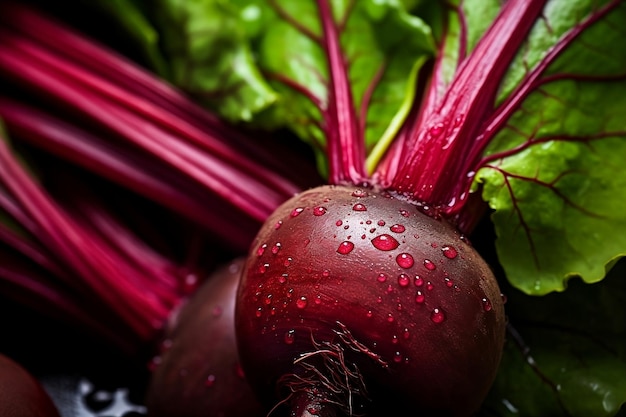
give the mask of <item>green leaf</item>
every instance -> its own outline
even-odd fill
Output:
[[[542,297],[530,297],[509,287],[506,291],[508,297],[507,310],[513,331],[509,334],[497,379],[484,405],[485,415],[505,417],[510,416],[522,417],[527,416],[607,417],[616,415],[626,402],[626,311],[623,306],[626,302],[626,262],[622,261],[616,266],[602,283],[589,285],[575,279],[566,293],[555,293]]]
[[[602,5],[592,1],[574,2],[555,0],[548,3],[541,19],[535,25],[502,84],[498,103],[515,103],[506,124],[491,141],[484,164],[476,178],[483,186],[483,196],[495,211],[492,216],[496,228],[498,255],[510,282],[524,292],[540,295],[565,289],[569,278],[580,275],[587,283],[600,281],[612,263],[626,253],[626,60],[626,49],[616,47],[626,36],[626,8],[622,2],[604,16],[600,12]],[[520,85],[528,87],[528,92],[523,94],[516,90]],[[549,55],[560,48],[561,52],[553,58]],[[567,38],[577,30],[578,37]]]
[[[238,13],[237,9],[224,0],[199,0],[189,1],[161,0],[155,10],[155,21],[162,38],[162,44],[170,66],[171,81],[191,95],[200,103],[212,109],[227,119],[233,121],[250,121],[255,114],[273,103],[277,98],[258,70],[243,27],[246,22]]]
[[[367,1],[349,2],[335,0],[330,2],[348,75],[353,109],[356,113],[361,136],[354,139],[365,143],[366,153],[370,152],[382,137],[391,137],[408,112],[407,97],[414,94],[416,73],[434,49],[428,26],[419,19],[408,14],[397,1]],[[323,167],[325,161],[325,148],[329,129],[333,129],[325,118],[325,113],[331,105],[332,95],[328,52],[322,40],[322,24],[317,4],[310,1],[258,1],[238,2],[259,11],[257,23],[250,32],[258,57],[259,66],[280,96],[277,104],[258,116],[259,123],[271,128],[287,126],[313,146]]]

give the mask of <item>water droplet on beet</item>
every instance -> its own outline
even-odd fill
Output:
[[[453,259],[457,257],[458,253],[456,249],[454,247],[445,245],[447,246],[445,246],[442,247],[442,252],[445,257],[449,259]]]
[[[259,272],[259,273],[263,274],[267,272],[267,269],[271,266],[267,263],[263,263],[265,264],[260,265],[258,270]]]
[[[406,253],[401,253],[396,257],[396,261],[399,266],[406,269],[411,268],[414,264],[414,260],[412,256],[410,254]]]
[[[434,286],[429,280],[426,284],[426,288],[428,291],[432,291],[434,288]]]
[[[491,301],[487,298],[483,298],[482,300],[483,310],[487,312],[491,311],[493,307]]]
[[[454,286],[454,282],[448,277],[444,278],[445,283],[448,288],[452,288]]]
[[[322,272],[322,276],[326,278],[330,276],[330,270],[326,269],[325,268]]]
[[[280,284],[284,284],[287,280],[288,276],[288,274],[282,274],[278,279],[278,281]]]
[[[264,302],[267,305],[271,304],[272,300],[272,294],[268,294],[265,299]]]
[[[383,299],[382,300],[382,296],[378,296],[376,301],[378,302],[376,303],[382,303]]]
[[[301,296],[296,302],[296,307],[300,309],[304,309],[307,306],[308,302],[306,297],[305,296]]]
[[[290,345],[294,343],[295,337],[295,330],[292,329],[292,330],[287,331],[284,336],[284,340],[285,344]]]
[[[462,114],[460,114],[454,118],[453,123],[453,127],[458,127],[462,124],[464,120],[464,115]]]
[[[374,247],[380,250],[385,251],[389,251],[395,249],[399,246],[399,242],[393,237],[387,234],[384,234],[377,236],[371,240]]]
[[[378,282],[382,282],[380,283],[386,282],[387,278],[387,277],[384,273],[380,273],[377,277]]]
[[[297,207],[299,208],[296,208],[291,212],[290,217],[294,218],[301,214],[304,210],[305,209],[301,207]]]
[[[362,197],[366,197],[368,196],[368,192],[362,189],[357,189],[352,192],[352,196],[360,198]]]
[[[393,335],[392,338],[392,344],[397,344],[398,342],[398,337],[395,335]]]
[[[354,243],[347,241],[343,241],[339,246],[337,250],[338,253],[345,255],[350,253],[354,248]]]
[[[380,220],[377,222],[378,226],[385,226],[385,224],[386,224],[384,220]]]
[[[408,328],[405,328],[402,335],[405,340],[409,339],[410,337],[410,332]]]
[[[275,230],[277,230],[281,227],[283,222],[282,221],[278,221],[274,226]]]
[[[342,220],[337,220],[335,224],[337,225],[335,226],[341,226],[343,224]]]
[[[277,242],[272,248],[271,250],[272,254],[276,255],[280,250],[282,245],[280,244],[282,243]]]
[[[393,359],[395,363],[399,363],[402,362],[402,356],[400,352],[396,352],[394,353],[394,357]]]
[[[428,131],[429,136],[435,138],[439,137],[443,133],[445,126],[443,123],[437,123],[429,128]]]
[[[424,282],[423,278],[418,275],[416,275],[414,279],[414,284],[415,286],[420,287],[424,284]]]
[[[426,268],[427,269],[431,271],[435,270],[436,268],[436,266],[431,260],[425,259],[423,263]]]
[[[205,386],[209,388],[213,387],[215,384],[216,376],[211,374],[211,375],[208,376],[205,381]]]
[[[388,284],[386,291],[387,294],[391,294],[389,293],[393,292],[393,288],[391,284]]]
[[[262,307],[258,307],[256,311],[255,312],[255,316],[258,318],[260,318],[262,314]]]
[[[324,207],[322,206],[318,206],[313,208],[313,214],[316,216],[320,216],[324,215],[327,211],[328,210]]]
[[[354,205],[352,209],[355,211],[367,211],[367,210],[366,206],[360,203],[358,203]]]
[[[257,250],[257,256],[262,256],[265,251],[266,247],[267,249],[267,244],[262,244]]]
[[[410,215],[408,211],[403,209],[402,209],[398,212],[404,217],[409,217]]]
[[[404,226],[400,224],[395,224],[390,227],[390,230],[395,233],[403,233],[405,230],[405,226]]]
[[[423,292],[418,290],[416,294],[415,299],[416,303],[421,304],[425,302],[425,295],[422,293]]]
[[[406,274],[403,273],[398,276],[398,283],[400,287],[407,287],[410,283],[410,277]]]
[[[387,317],[387,322],[391,323],[395,320],[392,314],[390,312]]]
[[[287,257],[283,263],[284,266],[289,266],[293,260],[293,258],[289,257],[288,258]]]
[[[432,322],[439,324],[446,320],[445,312],[440,308],[435,308],[431,313],[430,317]]]
[[[321,294],[319,294],[315,297],[314,302],[316,305],[320,305],[322,303]]]
[[[368,318],[371,318],[373,316],[373,312],[370,310],[368,310],[366,314],[367,319]]]

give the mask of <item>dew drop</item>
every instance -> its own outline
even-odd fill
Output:
[[[393,292],[393,288],[391,284],[390,284],[387,286],[386,293],[389,294],[392,292]]]
[[[398,342],[399,341],[397,336],[395,334],[394,336],[393,334],[391,343],[393,344],[397,344]]]
[[[272,248],[271,250],[272,254],[276,255],[280,250],[282,245],[281,244],[280,242],[277,242]]]
[[[447,246],[445,246],[442,247],[442,251],[444,256],[449,259],[453,259],[457,257],[458,253],[456,249],[454,247],[445,245]]]
[[[405,328],[402,335],[405,340],[409,339],[410,337],[410,332],[408,328]]]
[[[418,290],[416,294],[415,299],[416,303],[421,304],[423,304],[425,301],[425,295],[422,293],[423,292]]]
[[[326,269],[325,268],[322,272],[322,276],[326,278],[330,276],[330,270]]]
[[[405,230],[405,226],[404,226],[400,224],[395,224],[390,227],[390,230],[395,233],[403,233]]]
[[[371,318],[373,316],[373,312],[370,310],[368,310],[366,314],[367,319],[368,318]]]
[[[445,283],[448,288],[452,288],[454,286],[454,282],[448,277],[444,278]]]
[[[398,283],[400,287],[407,287],[410,283],[410,277],[406,274],[403,273],[398,276]]]
[[[488,298],[484,298],[480,301],[482,301],[483,310],[487,312],[491,311],[493,307],[491,302]]]
[[[289,257],[288,258],[287,257],[283,263],[284,266],[289,266],[293,260],[293,258]]]
[[[357,189],[352,192],[352,196],[355,197],[361,198],[362,197],[367,197],[368,195],[367,191],[366,191],[362,189]]]
[[[411,268],[414,264],[414,260],[412,256],[410,254],[406,253],[401,253],[396,257],[396,261],[399,266],[406,269]]]
[[[432,271],[436,269],[436,265],[431,261],[427,259],[424,260],[424,265],[428,270]]]
[[[360,203],[358,203],[354,205],[352,209],[355,211],[367,211],[367,210],[366,206]]]
[[[295,337],[295,330],[292,329],[292,330],[287,331],[284,336],[284,340],[285,344],[290,345],[294,343]]]
[[[384,234],[377,236],[371,240],[374,247],[380,250],[385,251],[389,251],[395,249],[399,246],[399,242],[393,237],[387,234]]]
[[[460,126],[464,120],[464,116],[463,114],[459,114],[458,117],[457,115],[453,121],[453,125],[455,128]]]
[[[282,274],[278,279],[278,281],[280,284],[284,284],[287,280],[288,276],[288,274]]]
[[[366,239],[366,235],[364,234],[362,234],[361,237],[362,240]]]
[[[443,123],[438,123],[428,128],[428,133],[431,137],[436,138],[440,136],[443,132],[445,127]]]
[[[423,286],[424,282],[423,278],[417,275],[414,279],[414,285],[418,287],[419,287]]]
[[[426,289],[430,291],[432,291],[434,288],[434,286],[429,280],[426,284]]]
[[[402,311],[403,307],[401,303],[398,303],[396,307],[397,311]]]
[[[304,309],[307,306],[308,302],[306,297],[305,296],[301,296],[296,302],[296,307],[300,309]]]
[[[377,277],[377,281],[382,283],[387,281],[387,277],[384,273],[380,273]]]
[[[343,224],[342,220],[337,220],[335,224],[337,225],[335,226],[341,226]]]
[[[378,226],[385,226],[385,224],[386,224],[384,220],[380,220],[377,222]]]
[[[313,214],[316,216],[320,216],[324,215],[327,211],[328,210],[324,207],[322,206],[318,206],[313,208]]]
[[[263,263],[265,264],[260,265],[258,271],[260,272],[258,273],[264,274],[266,272],[270,265],[267,263]]]
[[[402,356],[400,352],[395,352],[394,357],[393,359],[395,363],[399,363],[402,362]]]
[[[272,300],[272,294],[268,294],[265,299],[264,302],[267,305],[271,304]]]
[[[446,318],[445,313],[442,309],[438,308],[435,308],[431,313],[430,317],[432,322],[439,324],[443,322]]]
[[[344,230],[348,230],[350,226],[348,225],[344,225],[343,229],[344,227]]]
[[[354,243],[347,241],[343,241],[345,242],[340,243],[339,248],[338,246],[337,252],[344,255],[349,254],[354,248]]]
[[[257,250],[257,256],[262,256],[265,251],[266,247],[267,249],[267,244],[262,244]]]
[[[291,212],[290,217],[294,218],[301,214],[304,210],[305,209],[301,207],[297,207],[299,208],[296,208]]]
[[[314,300],[314,302],[316,305],[320,305],[322,302],[321,296],[319,293]]]
[[[382,303],[383,299],[382,300],[382,296],[378,296],[376,301],[378,302],[376,303]]]
[[[255,315],[257,318],[261,317],[262,313],[262,307],[258,307],[255,313]]]
[[[410,215],[408,211],[403,209],[402,209],[398,212],[404,217],[409,217]]]
[[[209,388],[214,386],[216,378],[215,375],[210,374],[206,379],[204,385]]]
[[[387,317],[387,322],[392,323],[393,323],[395,319],[394,318],[392,314],[390,312]]]
[[[277,222],[274,226],[275,230],[277,230],[281,227],[283,222],[281,221],[277,221]]]
[[[506,295],[502,293],[500,294],[503,305],[504,303],[505,305],[508,299]]]

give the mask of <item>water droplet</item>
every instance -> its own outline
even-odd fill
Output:
[[[430,291],[432,291],[434,287],[434,286],[429,280],[426,284],[426,289]]]
[[[431,271],[436,269],[436,265],[431,261],[427,259],[425,259],[423,263],[426,268],[427,269]]]
[[[394,318],[392,314],[390,312],[387,317],[387,321],[390,323],[394,322],[395,319]]]
[[[487,312],[491,311],[493,307],[491,301],[487,298],[483,298],[482,300],[483,310]]]
[[[506,295],[502,293],[500,294],[503,305],[504,303],[505,305],[508,299]]]
[[[382,303],[383,299],[382,300],[382,296],[378,296],[376,301],[378,302],[376,303]]]
[[[380,220],[377,222],[378,226],[385,226],[385,224],[386,224],[384,220]]]
[[[208,376],[205,381],[205,386],[209,388],[214,386],[216,378],[214,374],[213,376],[212,374]]]
[[[410,283],[410,277],[406,274],[403,273],[398,276],[398,283],[400,287],[407,287]]]
[[[322,206],[318,206],[313,208],[313,214],[316,216],[320,216],[324,215],[327,211],[328,210],[324,207]]]
[[[262,313],[262,307],[258,307],[255,313],[255,315],[257,318],[261,317]]]
[[[368,318],[371,318],[373,316],[373,312],[370,310],[368,310],[366,314],[367,319]]]
[[[352,209],[355,211],[367,211],[367,210],[366,206],[360,203],[358,203],[354,205]]]
[[[378,282],[382,282],[380,283],[386,282],[387,278],[387,277],[384,273],[380,273],[377,277]]]
[[[268,263],[263,263],[265,264],[260,265],[258,271],[260,272],[258,273],[264,274],[270,266]]]
[[[416,275],[414,279],[414,285],[418,287],[420,287],[424,284],[424,280],[420,276]]]
[[[390,230],[395,233],[403,233],[405,230],[405,226],[404,226],[400,224],[395,224],[390,227]]]
[[[404,217],[409,217],[410,215],[408,211],[403,209],[402,209],[398,212]]]
[[[370,233],[374,233],[376,230],[376,228],[373,228],[369,229],[369,231]]]
[[[360,198],[362,197],[366,197],[368,196],[368,192],[362,189],[357,189],[352,192],[352,196]]]
[[[283,222],[282,221],[278,221],[274,226],[275,230],[277,230],[281,227]]]
[[[406,253],[401,253],[396,257],[396,261],[399,266],[406,269],[411,268],[414,264],[414,260],[412,256],[410,254]]]
[[[344,230],[348,230],[350,226],[348,225],[346,225],[342,228],[344,228]]]
[[[284,284],[287,280],[288,276],[288,274],[282,274],[278,279],[278,281],[280,284]]]
[[[301,207],[297,207],[299,208],[296,208],[291,212],[290,217],[294,218],[301,214],[304,210],[305,209]]]
[[[266,247],[267,249],[267,244],[262,244],[257,250],[257,256],[262,256],[265,251]]]
[[[280,250],[282,245],[280,244],[282,243],[277,242],[272,248],[271,250],[272,254],[276,255]]]
[[[335,226],[341,226],[343,224],[342,220],[337,220],[335,224],[337,225]]]
[[[362,240],[366,239],[366,235],[364,234],[362,234],[361,237]]]
[[[307,306],[308,302],[306,297],[305,296],[301,296],[296,302],[296,307],[300,309],[304,309]]]
[[[289,266],[293,260],[293,258],[289,257],[288,258],[287,257],[283,263],[284,266]]]
[[[285,344],[290,345],[294,343],[295,337],[295,330],[292,329],[292,330],[287,331],[284,336],[284,340]]]
[[[354,248],[354,243],[347,241],[343,241],[345,242],[340,243],[339,248],[338,246],[337,252],[344,255],[349,254]]]
[[[314,300],[314,302],[316,305],[320,305],[322,302],[321,296],[319,293]]]
[[[389,251],[395,249],[399,246],[399,242],[393,237],[387,234],[384,234],[377,236],[371,240],[371,242],[375,248],[384,251]]]
[[[393,335],[392,338],[392,344],[397,344],[398,342],[398,337],[395,335]]]
[[[322,272],[322,276],[326,278],[330,276],[330,270],[326,269],[325,268]]]
[[[395,363],[399,363],[402,362],[402,356],[400,352],[396,352],[394,353],[394,357],[393,359]]]
[[[398,303],[396,307],[397,311],[402,311],[403,307],[401,303]]]
[[[442,251],[444,256],[449,259],[453,259],[457,257],[458,253],[456,249],[454,247],[445,245],[447,246],[445,246],[442,247]]]
[[[454,282],[448,277],[444,278],[445,283],[448,288],[452,288],[454,286]]]
[[[425,295],[422,293],[423,292],[418,290],[415,297],[415,301],[419,304],[421,304],[425,302]]]
[[[435,308],[431,313],[430,317],[433,322],[438,324],[443,322],[446,318],[445,313],[442,309],[438,308]]]
[[[428,128],[428,133],[431,137],[436,138],[438,137],[443,133],[445,125],[442,123],[438,123]]]
[[[464,116],[463,114],[459,114],[459,115],[455,117],[453,121],[453,125],[455,128],[460,126],[464,120]]]
[[[268,294],[265,299],[264,302],[267,305],[271,304],[272,300],[272,294]]]
[[[410,337],[410,332],[408,328],[405,328],[402,335],[405,340],[409,339]]]
[[[391,284],[388,284],[386,291],[387,294],[391,293],[392,291],[393,293],[393,288]]]

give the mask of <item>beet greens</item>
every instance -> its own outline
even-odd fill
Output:
[[[616,263],[612,276],[624,274],[617,260],[626,254],[626,139],[626,49],[618,47],[625,34],[626,6],[620,1],[510,0],[506,2],[470,0],[445,2],[317,1],[162,2],[146,11],[131,1],[103,4],[145,51],[140,59],[195,99],[195,103],[127,60],[26,8],[2,4],[0,39],[0,75],[6,88],[0,97],[0,113],[11,139],[74,163],[163,206],[204,229],[199,234],[238,253],[246,249],[261,223],[287,198],[305,188],[322,182],[386,189],[420,207],[420,211],[452,223],[459,231],[479,240],[487,218],[495,229],[497,257],[493,261],[509,299],[510,318],[520,325],[510,331],[499,376],[484,407],[501,415],[547,414],[562,415],[615,415],[626,401],[624,339],[623,279],[600,283],[584,297],[575,276],[587,283],[600,282]],[[102,230],[105,204],[89,196],[84,214],[54,201],[79,201],[71,194],[54,194],[53,201],[20,169],[10,148],[3,147],[1,208],[11,218],[0,230],[11,260],[3,270],[2,293],[68,318],[77,317],[98,333],[98,316],[112,307],[114,294],[126,294],[113,319],[132,338],[149,339],[183,297],[169,256],[156,255],[120,228]],[[260,128],[273,132],[287,127],[314,150],[318,169],[327,179],[299,180],[307,162],[265,141],[259,144],[247,133]],[[106,264],[115,260],[132,270],[133,287],[107,290],[102,282],[124,283]],[[74,289],[58,283],[59,279],[76,284],[98,304],[78,303]],[[509,382],[520,377],[543,388],[519,391]],[[597,310],[581,306],[611,305],[610,312],[597,311],[598,322],[588,320]],[[106,253],[92,261],[72,253]],[[141,297],[146,288],[158,295],[156,299]],[[71,228],[75,242],[59,231]],[[575,321],[569,311],[586,311]],[[538,391],[548,399],[534,403]],[[219,118],[195,104],[207,105]],[[538,317],[528,305],[546,313]],[[241,125],[236,130],[222,119]],[[583,378],[588,384],[571,382]]]

